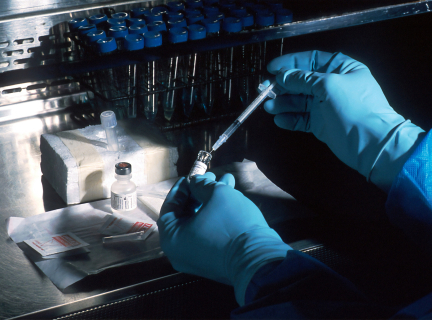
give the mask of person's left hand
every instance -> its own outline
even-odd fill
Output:
[[[185,178],[181,178],[173,187],[167,197],[162,207],[158,224],[162,248],[175,269],[179,271],[204,277],[234,286],[237,300],[240,305],[244,305],[244,297],[247,286],[255,273],[259,268],[270,262],[284,259],[290,247],[282,241],[278,234],[272,229],[268,225],[259,209],[247,198],[240,192],[234,189],[234,177],[230,174],[226,174],[217,182],[213,173],[191,177],[190,184]]]

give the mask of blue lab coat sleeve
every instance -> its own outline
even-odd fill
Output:
[[[370,301],[357,290],[353,284],[320,262],[299,251],[290,250],[284,260],[271,263],[261,268],[252,279],[247,289],[245,300],[246,304],[232,312],[232,318],[263,319],[279,318],[288,319],[311,319],[315,318],[326,319],[366,318],[395,319],[409,318],[418,319],[432,319],[432,293],[406,307],[398,308],[378,305]],[[427,135],[411,156],[395,179],[387,199],[386,208],[389,219],[406,233],[408,237],[425,249],[428,254],[432,253],[432,130]]]

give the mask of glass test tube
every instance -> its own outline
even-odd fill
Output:
[[[177,104],[177,100],[178,90],[175,89],[178,84],[179,70],[179,61],[182,57],[176,56],[170,58],[166,61],[166,65],[163,69],[163,76],[162,83],[165,87],[165,91],[163,94],[162,103],[164,112],[164,116],[166,120],[171,121],[175,112]],[[172,27],[169,31],[168,36],[169,42],[174,44],[177,43],[186,42],[188,38],[188,32],[186,28],[182,27]]]
[[[143,99],[142,100],[144,112],[145,115],[148,120],[155,121],[158,109],[158,93],[154,93],[158,89],[157,85],[158,85],[157,79],[158,65],[157,61],[152,61],[142,65],[143,71],[141,76],[142,80],[142,86],[146,91]],[[162,36],[160,32],[156,31],[149,31],[144,34],[144,43],[146,48],[158,47],[162,45]]]

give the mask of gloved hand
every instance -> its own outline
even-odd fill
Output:
[[[395,112],[388,103],[380,87],[365,65],[341,53],[331,53],[316,51],[310,51],[281,56],[270,62],[267,67],[269,72],[276,75],[276,82],[285,89],[286,93],[266,102],[264,106],[267,112],[276,115],[274,120],[277,125],[283,129],[311,132],[331,149],[340,160],[363,175],[387,193],[395,177],[423,137],[424,131]]]
[[[262,266],[270,262],[284,259],[290,247],[284,243],[276,232],[269,227],[259,209],[247,198],[240,192],[234,189],[234,177],[230,174],[224,175],[219,182],[215,181],[215,176],[211,173],[191,177],[190,185],[185,178],[181,178],[173,187],[167,197],[162,207],[158,224],[162,248],[175,269],[179,271],[204,277],[227,284],[233,285],[238,303],[243,306],[246,288],[256,271]]]

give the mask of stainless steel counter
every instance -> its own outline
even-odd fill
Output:
[[[40,168],[41,154],[39,148],[41,134],[74,129],[97,123],[90,117],[79,117],[69,109],[54,113],[26,118],[0,124],[0,180],[2,187],[0,191],[0,213],[1,217],[0,232],[1,236],[0,247],[0,284],[2,288],[0,295],[0,320],[77,301],[130,286],[176,273],[165,258],[150,262],[125,267],[86,278],[62,292],[27,258],[21,250],[7,235],[5,220],[9,217],[27,217],[67,206],[42,176]],[[194,159],[197,148],[208,148],[220,129],[220,125],[215,125],[209,130],[194,128],[182,130],[182,134],[169,131],[166,135],[180,142],[182,154],[190,153],[190,157],[183,157],[179,164],[180,174],[186,171]],[[98,302],[102,303],[105,298],[98,297]],[[245,151],[241,147],[238,152]],[[92,305],[93,301],[84,306]]]

